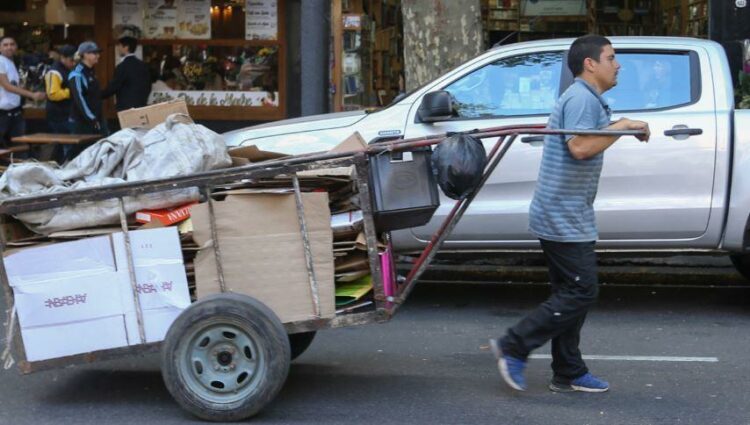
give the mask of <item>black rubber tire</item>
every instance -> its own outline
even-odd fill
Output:
[[[750,280],[750,254],[731,254],[730,258],[734,266],[739,273],[746,279]]]
[[[302,354],[308,349],[312,342],[316,334],[316,331],[311,331],[309,332],[305,332],[293,334],[289,334],[289,339],[291,350],[291,360],[294,360]]]
[[[169,330],[162,347],[162,376],[168,391],[183,409],[204,420],[217,422],[242,420],[255,415],[274,399],[286,381],[291,360],[289,340],[283,325],[273,311],[256,299],[240,294],[227,293],[207,297],[193,304],[180,314]],[[252,334],[259,340],[257,346],[261,356],[265,356],[263,366],[258,368],[257,377],[251,393],[239,400],[229,403],[216,403],[191,390],[178,362],[180,350],[189,348],[189,336],[203,328],[216,325],[217,320]]]

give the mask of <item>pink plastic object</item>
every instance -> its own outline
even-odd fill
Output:
[[[379,254],[380,258],[381,266],[381,271],[383,282],[384,293],[386,297],[390,297],[395,295],[395,290],[394,285],[392,263],[391,250],[389,246],[385,251]]]

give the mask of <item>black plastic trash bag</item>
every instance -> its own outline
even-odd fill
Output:
[[[463,134],[456,134],[447,138],[437,145],[432,155],[432,164],[439,186],[446,195],[453,199],[460,199],[474,189],[481,179],[487,160],[485,148],[479,140],[469,135]]]

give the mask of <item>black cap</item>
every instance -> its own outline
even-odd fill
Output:
[[[60,46],[57,50],[57,52],[63,57],[70,58],[74,57],[75,53],[76,53],[76,49],[74,46],[65,44],[67,45],[65,45]]]

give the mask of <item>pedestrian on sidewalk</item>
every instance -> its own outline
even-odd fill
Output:
[[[0,147],[9,147],[11,138],[24,135],[25,131],[25,122],[22,110],[22,97],[37,101],[43,100],[46,96],[44,92],[32,92],[20,87],[20,77],[16,66],[13,60],[17,50],[17,44],[14,38],[4,35],[0,40]]]
[[[70,116],[71,100],[70,91],[68,85],[68,76],[70,72],[76,65],[74,57],[76,52],[76,47],[69,45],[63,45],[57,49],[58,58],[44,76],[46,96],[47,94],[46,113],[47,123],[49,131],[53,133],[69,134],[71,129]]]
[[[98,134],[107,135],[108,131],[103,117],[100,85],[95,75],[94,67],[99,61],[101,50],[94,41],[87,41],[80,44],[77,51],[77,55],[80,61],[69,75],[69,85],[73,102],[71,110],[71,118],[74,134]]]
[[[588,311],[597,302],[598,285],[595,243],[598,236],[593,207],[603,162],[603,152],[618,140],[619,136],[575,136],[547,135],[545,139],[539,175],[529,213],[529,229],[540,241],[549,270],[551,293],[549,298],[507,331],[503,338],[490,340],[490,345],[497,359],[501,376],[511,388],[522,391],[527,388],[524,372],[529,353],[551,340],[553,378],[548,389],[560,392],[572,391],[603,392],[610,388],[607,382],[591,374],[583,360],[579,347],[580,333]],[[568,65],[575,78],[574,83],[560,96],[549,118],[548,128],[575,130],[641,130],[645,133],[637,138],[646,143],[650,135],[648,123],[623,118],[610,125],[611,112],[602,94],[617,84],[617,75],[620,67],[609,39],[596,35],[587,35],[574,40],[568,53]]]
[[[135,53],[138,43],[136,37],[125,36],[118,39],[117,52],[122,59],[120,63],[116,66],[114,76],[102,93],[102,98],[108,98],[114,95],[116,99],[116,110],[119,111],[146,106],[151,90],[151,77],[149,68],[144,62],[137,57]]]

